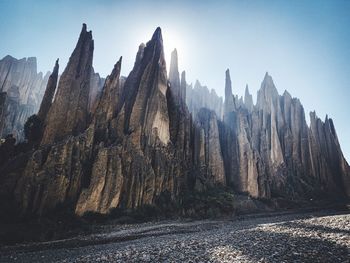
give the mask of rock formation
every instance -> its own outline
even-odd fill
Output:
[[[257,97],[257,106],[252,105],[251,96],[246,88],[244,106],[225,113],[224,121],[231,131],[237,137],[238,143],[236,150],[232,155],[237,155],[238,165],[240,169],[238,179],[233,180],[234,189],[239,192],[246,192],[255,197],[266,198],[277,196],[283,196],[287,198],[295,198],[315,196],[321,193],[331,196],[340,195],[346,196],[349,187],[348,166],[341,152],[333,124],[327,117],[325,123],[316,119],[315,114],[311,114],[311,128],[307,126],[303,107],[298,99],[293,98],[287,91],[280,97],[271,77],[266,73]],[[225,105],[233,103],[228,89],[228,101]],[[332,156],[324,157],[324,152],[333,152]],[[236,174],[236,171],[226,171],[227,174]],[[233,161],[229,159],[230,153],[227,159],[223,159],[228,163]],[[341,190],[336,195],[335,189]],[[331,172],[330,166],[335,165]],[[324,183],[318,176],[323,177]],[[324,145],[322,149],[317,146]]]
[[[229,69],[227,69],[225,73],[226,77],[225,78],[225,93],[224,112],[224,116],[234,111],[236,107],[235,99],[232,93],[232,86]]]
[[[39,110],[37,115],[41,121],[45,121],[47,115],[52,104],[52,101],[55,94],[57,84],[58,76],[58,72],[59,68],[58,59],[57,59],[52,73],[49,78],[43,98],[41,102]]]
[[[247,87],[244,100],[233,95],[230,74],[226,70],[225,102],[197,81],[194,89],[187,87],[185,71],[180,76],[176,49],[173,54],[168,78],[165,61],[161,29],[157,28],[150,41],[139,46],[133,69],[126,79],[120,76],[122,58],[117,62],[101,89],[99,76],[92,72],[93,43],[91,31],[87,32],[84,24],[77,45],[60,79],[54,100],[51,105],[56,69],[50,78],[39,115],[44,117],[46,112],[44,137],[39,148],[16,156],[0,167],[0,194],[12,200],[22,214],[32,213],[39,215],[48,213],[59,205],[68,207],[79,216],[88,212],[107,213],[116,208],[134,208],[149,204],[154,204],[163,193],[167,193],[172,199],[176,199],[185,191],[200,191],[221,186],[230,188],[239,194],[247,194],[255,198],[266,199],[281,197],[286,199],[333,198],[348,198],[350,194],[350,168],[342,154],[333,122],[329,117],[323,122],[312,112],[310,127],[306,124],[304,110],[299,100],[294,98],[287,92],[280,96],[270,75],[266,74],[260,88],[255,106]],[[18,88],[14,87],[7,90],[7,95],[0,94],[0,103],[9,97],[16,102],[21,97]],[[0,115],[3,120],[4,104],[0,104]]]
[[[125,128],[134,134],[136,140],[140,139],[140,136],[143,132],[149,140],[153,140],[157,138],[165,145],[169,142],[170,137],[169,128],[169,118],[167,108],[166,94],[168,88],[166,66],[164,56],[162,37],[160,28],[157,28],[152,38],[147,44],[144,50],[140,65],[140,68],[137,77],[140,81],[135,88],[137,95],[131,100],[134,101],[132,109],[125,117],[129,119]],[[124,90],[127,90],[128,79],[126,81]]]
[[[169,80],[172,86],[171,91],[172,89],[173,96],[175,100],[175,101],[179,102],[180,100],[181,95],[179,94],[181,93],[180,90],[181,86],[180,85],[180,79],[178,67],[178,56],[176,48],[171,54],[170,68],[169,71]]]
[[[195,164],[198,168],[198,171],[196,181],[196,189],[201,190],[203,185],[205,186],[219,184],[226,185],[226,182],[224,166],[221,148],[219,136],[218,120],[214,111],[211,111],[203,107],[198,113],[197,118],[197,126],[195,138],[195,146],[194,151],[197,158]]]
[[[202,86],[198,79],[192,89],[192,85],[187,85],[186,94],[186,102],[188,106],[189,110],[194,117],[198,113],[201,108],[207,108],[211,110],[214,110],[219,119],[221,119],[223,114],[223,99],[217,95],[214,89],[209,90],[206,86]]]
[[[55,142],[69,135],[77,135],[82,132],[87,128],[88,116],[88,108],[91,74],[92,70],[93,46],[92,34],[91,31],[87,32],[85,23],[84,24],[76,47],[72,54],[66,67],[60,78],[57,89],[57,93],[51,107],[46,120],[46,125],[41,144],[43,145]]]
[[[48,72],[44,77],[41,72],[37,74],[37,65],[36,58],[32,57],[18,60],[10,56],[5,56],[0,62],[0,90],[2,98],[0,108],[2,109],[0,119],[0,137],[3,138],[12,133],[18,142],[24,139],[23,127],[28,117],[37,111],[40,105],[50,73]]]
[[[246,106],[250,113],[251,112],[252,112],[254,107],[252,95],[249,92],[248,85],[246,85],[245,92],[244,101],[244,105]]]
[[[90,82],[89,104],[89,111],[92,115],[95,111],[97,106],[97,104],[101,95],[102,90],[105,80],[105,79],[100,77],[99,73],[95,73],[93,67],[92,70]]]

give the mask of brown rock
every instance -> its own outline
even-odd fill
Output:
[[[57,90],[57,93],[53,102],[46,120],[46,126],[41,144],[43,145],[52,143],[61,140],[67,136],[71,135],[77,135],[82,132],[87,128],[88,116],[88,109],[91,73],[92,68],[93,48],[92,31],[87,32],[85,23],[83,26],[77,45],[73,52],[65,69],[60,78]]]
[[[216,116],[214,112],[204,108],[199,111],[197,117],[197,121],[198,129],[196,137],[195,152],[198,154],[198,159],[197,164],[200,171],[196,179],[196,188],[200,191],[203,187],[217,184],[226,185],[226,180],[224,166],[219,136],[219,130]]]
[[[57,58],[53,71],[48,80],[47,86],[37,115],[41,121],[45,121],[46,118],[50,108],[51,107],[57,84],[58,77],[58,73],[59,67],[58,60]]]

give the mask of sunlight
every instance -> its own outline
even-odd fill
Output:
[[[179,68],[180,74],[183,69],[183,61],[185,57],[185,46],[183,43],[183,39],[179,33],[177,31],[169,29],[162,29],[165,57],[167,65],[167,71],[169,72],[171,53],[176,47],[178,55]]]
[[[167,68],[167,72],[169,72],[171,53],[176,47],[178,55],[179,69],[180,72],[185,69],[183,68],[185,64],[184,61],[186,57],[187,51],[186,53],[185,36],[181,35],[179,30],[176,30],[168,26],[164,27],[161,26],[162,32],[163,41],[165,57]],[[151,38],[153,33],[156,28],[155,26],[151,27],[148,27],[134,35],[138,38],[136,43],[142,43],[140,42],[147,43]]]

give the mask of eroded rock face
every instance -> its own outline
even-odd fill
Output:
[[[52,104],[53,98],[55,94],[57,84],[58,76],[58,72],[59,68],[58,59],[57,59],[52,73],[51,74],[49,78],[43,98],[41,102],[39,110],[37,115],[41,121],[45,121],[47,115],[49,111]]]
[[[332,119],[329,119],[327,115],[324,123],[317,117],[315,112],[310,112],[310,127],[308,135],[309,141],[309,150],[311,154],[311,158],[310,162],[311,166],[311,172],[318,182],[319,186],[322,190],[326,189],[328,191],[335,193],[339,190],[349,196],[350,190],[349,184],[350,178],[350,171],[349,166],[342,153]]]
[[[250,111],[248,112],[252,112],[254,108],[253,100],[252,96],[249,92],[248,85],[246,85],[245,91],[244,104],[247,108]]]
[[[117,115],[117,107],[118,103],[121,98],[121,91],[122,93],[120,82],[120,72],[121,68],[122,58],[116,63],[112,72],[106,79],[101,95],[97,103],[97,107],[93,116],[93,125],[95,129],[95,133],[97,134],[97,140],[106,141],[112,139],[116,139],[116,135],[113,129],[115,128],[113,122]]]
[[[225,117],[236,109],[236,105],[235,98],[232,93],[232,86],[229,69],[227,69],[225,73],[225,93],[224,112],[224,120],[225,118]]]
[[[304,110],[299,100],[294,98],[286,91],[282,96],[279,95],[271,77],[266,73],[257,97],[257,106],[253,105],[247,89],[244,102],[242,102],[239,108],[225,113],[224,121],[229,128],[230,132],[237,136],[237,148],[232,150],[224,149],[226,153],[224,160],[226,164],[226,174],[231,175],[234,188],[239,192],[246,192],[255,197],[266,198],[281,196],[288,198],[307,198],[321,194],[331,196],[348,196],[349,172],[348,166],[341,152],[333,124],[328,118],[323,122],[311,114],[311,124],[310,129],[306,123]],[[237,161],[239,168],[239,176],[235,177],[236,172],[232,170],[232,156],[237,156]],[[232,96],[228,96],[229,100],[225,105],[230,103]],[[333,152],[326,158],[325,153]]]
[[[87,32],[85,23],[84,24],[77,44],[62,75],[61,75],[57,89],[57,93],[51,107],[46,119],[45,128],[41,144],[44,145],[56,142],[70,135],[77,135],[82,132],[87,128],[88,116],[88,109],[91,74],[92,70],[93,48],[94,48],[91,31]]]
[[[195,164],[198,168],[199,171],[196,176],[196,184],[195,188],[198,190],[202,190],[205,186],[214,186],[217,184],[226,185],[226,180],[223,160],[219,136],[218,121],[215,112],[204,108],[202,108],[198,113],[196,120],[197,120],[196,124],[195,145],[195,151],[197,159]]]
[[[201,108],[207,108],[211,110],[214,110],[220,120],[223,114],[223,102],[222,98],[217,95],[214,89],[210,91],[206,86],[202,86],[197,79],[193,88],[192,89],[192,85],[187,85],[186,94],[186,102],[189,110],[194,117],[198,113]]]
[[[32,57],[18,60],[10,56],[5,56],[0,62],[0,92],[2,92],[2,98],[0,107],[3,109],[1,114],[0,123],[0,137],[5,137],[9,134],[13,134],[17,141],[23,141],[24,139],[23,127],[28,117],[35,113],[39,108],[50,72],[48,72],[44,77],[41,72],[37,74],[37,65],[36,58]]]
[[[115,208],[134,208],[147,204],[154,204],[159,196],[164,192],[170,193],[171,198],[177,198],[182,191],[201,191],[212,187],[225,186],[233,189],[238,193],[246,193],[255,198],[283,197],[287,199],[313,198],[321,195],[331,197],[349,197],[350,169],[342,154],[332,120],[328,118],[323,122],[312,112],[310,128],[306,124],[304,110],[299,100],[291,97],[287,91],[280,97],[270,75],[266,74],[258,93],[257,104],[253,105],[252,97],[247,88],[244,100],[232,94],[232,85],[229,71],[226,71],[225,103],[198,83],[194,89],[188,89],[185,71],[180,76],[177,61],[177,52],[173,51],[169,79],[166,70],[161,29],[157,28],[149,42],[139,46],[133,69],[126,79],[120,76],[122,58],[117,62],[101,89],[91,83],[92,79],[97,78],[96,74],[91,75],[92,67],[93,44],[91,32],[87,32],[84,24],[78,43],[60,80],[54,102],[49,106],[54,90],[55,69],[46,91],[40,116],[46,116],[44,137],[41,147],[14,158],[0,168],[0,191],[14,199],[22,214],[31,213],[41,215],[47,213],[59,205],[64,205],[73,209],[76,214],[82,215],[88,212],[108,213]],[[13,87],[0,95],[0,103],[10,97],[9,107],[19,101],[21,96],[18,88]],[[0,118],[4,119],[4,106],[0,106]]]
[[[89,180],[89,171],[91,166],[90,162],[93,148],[94,133],[93,129],[89,128],[83,133],[76,137],[70,136],[52,146],[46,146],[37,150],[31,155],[21,176],[17,182],[14,193],[15,199],[19,205],[22,214],[32,213],[40,215],[48,213],[61,204],[65,204],[70,206],[75,204],[78,198],[82,186],[87,184]]]
[[[171,54],[170,68],[169,71],[169,81],[171,84],[171,89],[174,99],[176,102],[180,102],[180,99],[182,99],[180,94],[181,92],[180,77],[178,67],[178,56],[176,48]]]
[[[92,115],[94,113],[97,107],[98,102],[102,92],[102,89],[104,85],[105,79],[100,77],[99,73],[95,73],[94,69],[92,69],[90,84],[89,103],[89,111]]]
[[[143,133],[152,141],[158,137],[165,146],[170,141],[169,124],[169,120],[167,107],[166,94],[168,88],[167,77],[162,38],[160,28],[158,28],[155,32],[151,40],[147,44],[144,50],[138,77],[141,81],[136,85],[137,92],[132,109],[130,113],[130,120],[127,129],[132,132],[138,137],[138,133]]]
[[[174,196],[183,188],[185,170],[185,166],[181,164],[183,158],[178,158],[186,146],[185,142],[177,148],[170,141],[171,136],[178,143],[185,135],[185,125],[181,123],[174,132],[170,130],[170,120],[175,121],[178,112],[181,108],[175,102],[179,97],[174,98],[170,93],[165,65],[161,32],[158,28],[149,42],[145,45],[141,45],[138,52],[133,70],[125,81],[123,86],[119,85],[120,62],[117,63],[111,75],[107,78],[100,102],[97,108],[94,123],[99,132],[106,131],[111,127],[111,132],[104,136],[97,148],[97,155],[93,162],[90,184],[80,195],[76,208],[76,213],[81,215],[89,211],[107,213],[112,209],[118,207],[134,208],[144,204],[152,204],[158,195],[166,190]],[[178,91],[180,84],[178,80],[172,87]],[[174,105],[174,112],[168,109],[168,105]],[[101,111],[106,118],[101,119]],[[108,114],[109,110],[116,110]],[[107,123],[107,126],[100,126]],[[124,126],[124,130],[119,128]]]

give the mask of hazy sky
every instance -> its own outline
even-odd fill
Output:
[[[225,69],[230,68],[234,94],[244,95],[244,89],[246,82],[254,98],[266,71],[272,76],[280,95],[286,89],[295,97],[300,98],[305,108],[307,120],[309,111],[316,110],[317,115],[324,119],[326,114],[333,118],[341,145],[347,160],[350,160],[350,127],[349,123],[350,105],[350,1],[311,1],[248,1],[146,1],[88,0],[74,1],[58,0],[54,1],[28,0],[0,0],[0,58],[8,54],[18,58],[32,56],[38,57],[38,70],[43,71],[51,70],[56,58],[60,58],[61,73],[75,45],[83,22],[87,23],[88,30],[92,30],[95,42],[94,69],[103,76],[109,74],[119,56],[123,56],[122,74],[127,75],[132,68],[139,43],[148,41],[158,25],[162,28],[167,62],[169,63],[170,52],[174,47],[178,49],[180,70],[186,70],[189,83],[199,79],[201,83],[216,90],[219,95],[224,95]]]

